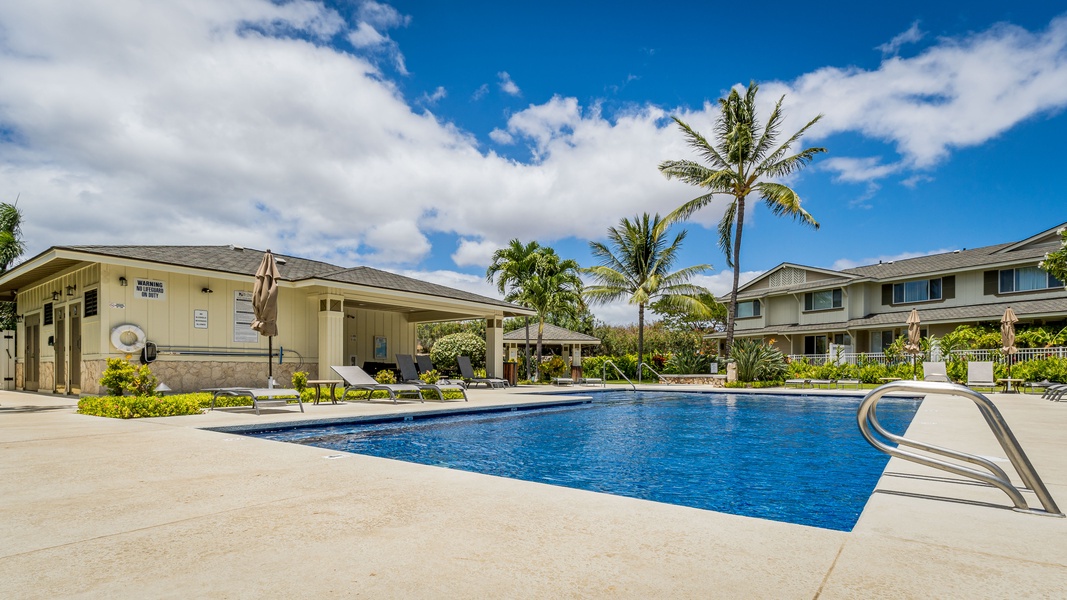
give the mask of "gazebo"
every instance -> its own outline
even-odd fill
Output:
[[[554,355],[561,356],[567,364],[572,366],[572,373],[575,367],[580,369],[583,346],[598,346],[602,342],[596,337],[566,329],[546,322],[542,339],[543,355]],[[526,341],[526,331],[525,326],[503,334],[505,360],[516,361],[523,351]],[[532,356],[535,351],[537,335],[537,324],[530,324],[530,351]]]

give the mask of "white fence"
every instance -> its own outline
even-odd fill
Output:
[[[887,364],[891,362],[884,353],[841,353],[840,355],[822,354],[805,355],[801,354],[788,355],[790,360],[803,360],[814,365],[821,365],[831,361],[841,364],[856,364],[863,361],[883,364]],[[1067,347],[1054,347],[1052,348],[1029,348],[1019,349],[1018,353],[1014,355],[1013,363],[1050,357],[1067,358]],[[1005,356],[999,349],[987,349],[985,350],[955,350],[951,352],[955,358],[971,361],[986,361],[1003,362]],[[895,362],[911,362],[911,355],[904,354]],[[925,357],[918,360],[926,360]]]

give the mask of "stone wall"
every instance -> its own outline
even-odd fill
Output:
[[[709,385],[713,387],[725,387],[726,375],[684,374],[678,375],[665,375],[661,376],[661,382],[671,384],[694,384]]]
[[[54,391],[55,387],[55,366],[53,362],[49,362],[41,361],[39,364],[39,391],[46,392]]]
[[[268,367],[266,360],[258,362],[208,361],[169,361],[159,360],[149,365],[152,372],[160,381],[176,392],[192,392],[211,387],[266,387]],[[299,365],[293,363],[286,363],[281,365],[273,364],[273,373],[278,387],[290,387],[293,374]],[[309,379],[317,379],[317,366],[305,364],[302,370],[309,372]]]
[[[19,390],[24,389],[24,363],[18,362],[15,366],[15,388]]]

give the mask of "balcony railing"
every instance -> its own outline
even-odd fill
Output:
[[[841,353],[840,356],[827,354],[796,354],[788,355],[790,360],[803,360],[814,365],[821,365],[831,361],[841,364],[857,364],[863,361],[883,364],[887,364],[891,362],[884,353],[872,353]],[[1051,348],[1020,348],[1014,356],[1013,363],[1050,357],[1067,358],[1067,347],[1053,347]],[[970,361],[983,361],[1004,362],[1005,356],[999,349],[984,349],[982,350],[953,350],[952,354],[954,358]],[[911,360],[911,355],[904,354],[898,358],[896,362],[907,362]],[[927,356],[924,360],[930,360]]]

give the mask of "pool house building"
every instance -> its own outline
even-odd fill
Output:
[[[913,308],[919,311],[923,336],[943,336],[962,324],[998,323],[1006,308],[1011,307],[1023,324],[1067,326],[1067,292],[1063,283],[1037,266],[1047,253],[1060,247],[1059,225],[1022,240],[834,271],[784,262],[739,288],[735,338],[761,338],[788,355],[817,361],[840,357],[847,362],[862,354],[878,360],[884,349],[907,330],[906,319]],[[725,332],[717,332],[708,337],[724,341]]]
[[[331,365],[393,364],[397,353],[415,354],[417,323],[474,319],[486,320],[487,373],[491,376],[502,376],[504,359],[503,318],[535,313],[512,303],[368,267],[344,267],[298,257],[274,254],[280,275],[278,329],[269,358],[267,340],[250,328],[252,317],[251,294],[263,251],[233,246],[54,246],[0,276],[0,299],[17,302],[15,389],[70,394],[103,392],[98,383],[108,358],[129,357],[136,363],[148,341],[157,350],[151,371],[173,391],[188,391],[221,386],[266,386],[269,359],[275,379],[286,387],[294,371],[307,371],[310,378],[332,379]]]

